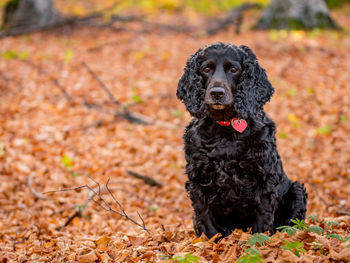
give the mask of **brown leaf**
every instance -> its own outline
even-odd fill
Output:
[[[111,238],[107,236],[103,235],[105,236],[103,236],[97,240],[94,241],[97,246],[97,249],[103,251],[107,251],[109,250],[108,246],[111,240]]]
[[[350,262],[350,248],[346,247],[347,248],[343,248],[338,254],[336,251],[332,250],[330,252],[329,258],[333,260],[339,261]]]
[[[89,253],[78,256],[78,258],[79,262],[86,263],[92,263],[99,259],[98,258],[93,250]]]

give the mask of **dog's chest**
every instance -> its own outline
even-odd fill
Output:
[[[195,179],[199,181],[204,192],[213,197],[212,202],[222,204],[227,202],[228,205],[236,202],[239,203],[242,199],[255,200],[256,190],[259,186],[254,173],[254,160],[250,161],[252,169],[247,169],[244,165],[251,155],[254,148],[249,147],[249,142],[229,135],[230,134],[211,133],[212,137],[204,137],[199,133],[195,132],[188,137],[186,153],[190,168],[194,168],[196,176],[201,177]]]

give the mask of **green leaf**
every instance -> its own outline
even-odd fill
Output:
[[[257,242],[260,246],[263,245],[271,239],[266,235],[262,233],[257,233],[253,235],[252,235],[246,243],[247,244],[251,246],[255,246],[255,245]]]
[[[310,215],[306,218],[312,219],[310,220],[314,223],[316,221],[317,217],[317,215]]]
[[[327,224],[328,228],[329,227],[333,226],[331,225],[335,226],[339,226],[339,223],[336,221],[329,220],[325,220],[321,222],[324,224]]]
[[[285,232],[290,236],[294,235],[298,230],[299,232],[299,229],[294,227],[288,226],[281,226],[276,228],[282,233]]]
[[[86,205],[80,205],[78,204],[74,206],[76,210],[80,211],[81,213],[85,208],[86,210]]]
[[[156,205],[151,205],[151,207],[150,205],[148,209],[151,211],[156,212],[158,210],[158,206]]]
[[[343,237],[339,235],[334,233],[329,233],[331,234],[327,234],[326,237],[327,238],[331,237],[332,238],[339,240],[343,242],[345,242],[349,240],[350,240],[350,236],[348,236],[344,238]]]
[[[142,103],[144,101],[137,95],[135,94],[131,96],[131,98],[134,102],[138,103]]]
[[[166,260],[171,258],[171,256],[169,255],[163,255],[159,258],[162,260]]]
[[[314,94],[315,92],[313,88],[308,88],[307,91],[309,94]]]
[[[288,91],[288,95],[292,97],[296,95],[297,93],[297,89],[296,88],[292,88]]]
[[[284,139],[288,137],[287,134],[288,133],[282,132],[280,134],[279,132],[279,137]]]
[[[292,242],[284,241],[285,245],[280,248],[284,250],[289,250],[297,256],[300,257],[300,253],[302,252],[303,253],[307,251],[304,249],[303,248],[303,242],[297,242],[299,241]]]
[[[319,226],[314,225],[312,226],[311,226],[305,229],[305,231],[309,232],[313,232],[317,234],[323,235],[324,231],[324,229]]]
[[[71,172],[71,176],[74,178],[78,177],[80,175],[76,172]]]
[[[61,159],[61,163],[69,170],[71,169],[73,165],[73,161],[72,160],[69,156],[65,155],[63,155]]]
[[[67,63],[72,59],[73,55],[73,51],[71,49],[67,49],[65,53],[64,60],[65,63]]]
[[[295,224],[292,226],[300,230],[303,230],[307,228],[307,225],[306,225],[304,220],[300,220],[297,218],[295,219],[291,219],[290,221]]]
[[[244,253],[246,254],[250,253],[249,254],[253,255],[257,255],[261,256],[260,252],[259,251],[259,250],[254,247],[252,247],[247,249],[246,249]]]
[[[316,133],[320,135],[327,135],[331,134],[332,130],[331,126],[327,124],[328,125],[325,125],[321,127],[316,130]]]
[[[172,116],[177,117],[181,117],[183,114],[184,113],[180,110],[173,110],[171,113]]]
[[[259,251],[255,248],[248,248],[244,253],[246,254],[242,256],[235,262],[238,263],[262,263],[263,261],[263,259]]]
[[[344,123],[346,123],[348,120],[347,116],[343,114],[341,114],[339,118],[340,118],[340,120]]]
[[[331,234],[327,234],[326,237],[327,238],[331,237],[332,238],[342,241],[344,241],[343,237],[339,235],[334,233],[329,233]]]
[[[28,52],[24,51],[26,52],[19,52],[12,50],[7,50],[9,51],[5,51],[2,55],[5,59],[18,59],[23,60],[27,59],[29,55]]]
[[[185,254],[187,255],[180,257],[182,256],[174,257],[176,258],[172,258],[170,259],[178,262],[181,263],[198,263],[198,261],[200,258],[196,256],[194,256],[191,254]]]

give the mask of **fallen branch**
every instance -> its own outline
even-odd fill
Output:
[[[119,1],[115,1],[112,5],[102,9],[100,11],[94,12],[85,16],[80,17],[74,16],[65,16],[59,13],[57,14],[58,18],[52,23],[44,25],[29,25],[17,27],[12,28],[8,30],[0,32],[0,38],[11,36],[15,36],[41,31],[49,30],[65,26],[87,25],[87,22],[101,18],[103,18],[105,12],[112,9],[117,5]],[[119,19],[113,16],[113,21],[117,21]],[[125,21],[125,19],[122,20]]]
[[[54,84],[57,88],[58,87],[64,96],[68,101],[72,101],[72,97],[71,97],[60,83],[58,79],[54,77],[46,71],[39,66],[33,63],[29,60],[18,60],[36,69],[41,74],[45,76],[51,80]]]
[[[104,91],[108,96],[111,102],[116,105],[122,109],[122,112],[118,111],[115,111],[114,114],[115,116],[124,118],[131,122],[139,124],[144,124],[144,125],[148,124],[146,121],[141,118],[136,116],[136,115],[129,111],[127,107],[123,106],[121,102],[117,100],[107,86],[91,68],[85,61],[80,62],[84,67],[90,74],[99,84],[99,85]],[[94,107],[94,108],[98,108],[98,106],[93,104],[88,104],[86,101],[84,104],[91,108]]]
[[[116,99],[112,93],[107,87],[105,84],[98,76],[88,65],[85,61],[82,61],[81,63],[87,70],[94,79],[99,83],[101,88],[106,92],[109,97],[110,100],[115,104],[122,107],[122,104]]]
[[[163,184],[148,176],[144,175],[142,175],[138,173],[131,171],[127,171],[127,174],[135,178],[143,180],[145,183],[150,185],[151,186],[156,186],[160,187],[164,185]]]
[[[59,231],[63,228],[69,225],[76,217],[80,217],[82,216],[82,212],[87,208],[89,202],[91,201],[95,194],[95,192],[96,191],[101,189],[100,188],[99,186],[94,188],[94,191],[90,191],[88,198],[83,205],[79,205],[76,209],[75,213],[70,216],[63,225],[60,226],[56,228]]]
[[[16,230],[15,237],[13,239],[13,251],[16,251],[17,237],[18,239],[18,233]]]
[[[117,100],[107,87],[97,75],[85,62],[81,62],[84,66],[99,84],[108,95],[112,103],[118,106],[122,109],[122,112],[118,111],[108,112],[102,110],[100,106],[84,101],[83,106],[84,106],[90,109],[92,108],[101,112],[114,115],[116,117],[120,117],[125,119],[130,122],[140,124],[146,125],[149,123],[139,115],[135,114],[130,111]],[[34,68],[41,74],[45,76],[51,80],[54,84],[61,92],[68,101],[71,102],[72,98],[60,83],[58,79],[50,74],[39,66],[35,64],[29,60],[18,60]]]
[[[191,33],[195,31],[195,28],[187,25],[166,24],[157,22],[147,21],[142,21],[142,23],[144,26],[143,32],[145,32],[153,30],[158,30],[171,31],[177,33],[187,33],[187,34]]]
[[[235,30],[236,34],[240,34],[240,28],[243,21],[243,13],[248,10],[251,9],[255,8],[260,7],[260,5],[255,3],[256,4],[250,3],[245,3],[238,7],[233,9],[226,15],[223,18],[216,20],[215,24],[207,29],[205,32],[208,35],[213,35],[219,32],[219,31],[227,29],[230,26],[234,24],[235,26]]]
[[[107,46],[110,46],[117,45],[121,42],[117,41],[112,41],[114,42],[109,42],[101,44],[98,45],[87,49],[86,51],[89,52],[95,52],[100,50]]]
[[[46,200],[48,198],[40,194],[33,188],[32,183],[32,175],[29,175],[27,179],[27,184],[32,194],[37,198],[42,200]]]
[[[129,216],[127,214],[123,207],[118,200],[117,200],[108,186],[110,179],[108,179],[107,184],[106,182],[105,187],[108,192],[114,201],[118,206],[120,210],[120,211],[113,209],[109,203],[105,200],[101,193],[101,187],[99,183],[90,177],[88,178],[98,185],[94,188],[90,187],[88,184],[72,188],[67,188],[63,189],[44,192],[43,194],[47,194],[51,193],[69,191],[74,191],[80,189],[87,188],[91,191],[87,200],[85,203],[86,207],[91,200],[93,201],[103,209],[108,212],[112,212],[117,214],[125,218],[140,227],[144,230],[150,235],[150,231],[146,228],[144,220],[138,212],[137,213],[142,223],[142,224],[139,223],[135,220]],[[75,217],[80,216],[81,216],[81,212],[77,211],[73,215],[69,217],[65,224],[58,228],[60,229],[68,225]],[[93,199],[94,195],[98,196],[104,205]]]
[[[291,57],[289,58],[288,58],[286,62],[282,66],[279,71],[278,76],[282,78],[286,77],[285,76],[285,75],[294,62],[293,58]]]
[[[350,216],[350,212],[344,211],[336,211],[336,214],[346,216]]]

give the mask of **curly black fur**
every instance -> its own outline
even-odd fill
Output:
[[[183,75],[178,83],[177,96],[185,105],[187,109],[194,118],[187,127],[184,135],[186,166],[186,171],[189,180],[185,184],[194,209],[194,228],[198,236],[204,232],[206,236],[211,237],[218,233],[227,236],[236,228],[244,229],[251,228],[253,233],[269,231],[272,235],[278,226],[291,224],[290,220],[295,218],[304,219],[306,211],[307,194],[303,185],[289,180],[284,172],[281,160],[277,150],[275,137],[276,125],[266,114],[263,109],[264,104],[270,100],[274,90],[268,79],[264,69],[260,67],[254,54],[248,47],[221,43],[216,43],[199,50],[188,59]],[[215,74],[209,75],[204,74],[201,66],[207,60],[213,59],[214,63],[208,71],[214,71],[219,67],[218,60],[222,61],[222,67],[227,77],[227,58],[238,62],[240,66],[239,77],[232,83],[228,94],[232,94],[232,103],[223,110],[213,110],[211,105],[206,102],[207,89],[211,84]],[[224,121],[237,117],[244,119],[248,124],[244,132],[239,133],[230,126],[225,127],[218,124],[220,115]],[[216,81],[213,85],[224,86],[220,81]],[[230,79],[224,83],[230,83]]]

